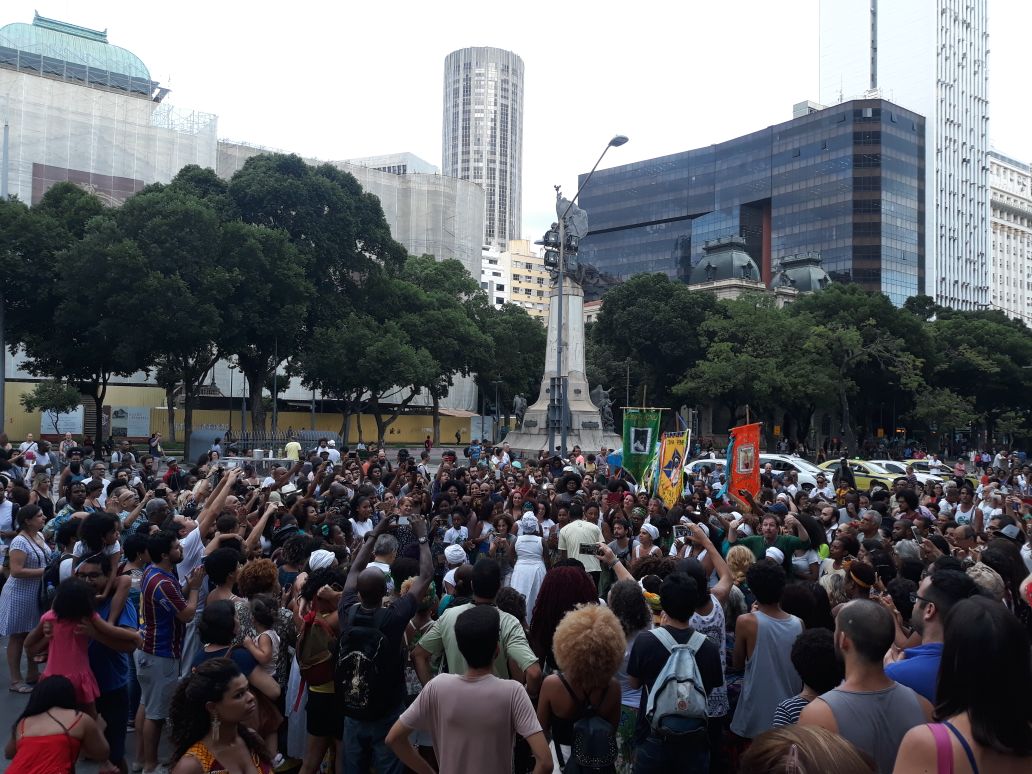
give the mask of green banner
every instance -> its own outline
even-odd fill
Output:
[[[656,454],[656,447],[660,440],[659,430],[661,422],[661,410],[646,408],[625,408],[623,412],[623,455],[622,466],[640,483],[645,470]]]

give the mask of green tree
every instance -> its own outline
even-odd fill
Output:
[[[90,221],[83,238],[58,254],[54,260],[49,299],[55,303],[49,325],[26,329],[22,339],[30,373],[69,383],[92,400],[95,425],[95,445],[101,447],[102,408],[110,380],[117,376],[128,377],[149,367],[155,355],[154,346],[149,336],[138,334],[139,323],[155,314],[154,300],[174,298],[178,287],[153,270],[135,243],[120,233],[113,219],[102,215]]]
[[[156,364],[159,384],[165,388],[167,397],[172,398],[177,388],[181,389],[184,403],[184,445],[188,449],[198,391],[220,356],[217,337],[225,325],[225,301],[234,293],[243,275],[223,262],[222,254],[222,223],[220,213],[211,201],[191,195],[191,185],[177,184],[178,177],[168,186],[154,185],[127,200],[115,215],[122,233],[133,240],[153,269],[176,284],[179,292],[172,303],[162,303],[161,324],[153,326],[149,332],[158,353]],[[174,440],[174,397],[169,403],[169,425]],[[184,177],[188,181],[198,174],[189,169]]]
[[[223,226],[221,256],[226,268],[237,273],[241,278],[223,304],[223,326],[216,334],[221,353],[235,355],[251,396],[250,407],[252,430],[258,432],[266,430],[266,408],[260,397],[266,382],[276,368],[298,349],[313,291],[312,285],[306,277],[307,262],[284,230],[231,221]]]
[[[55,434],[60,432],[58,423],[60,415],[73,411],[81,404],[81,397],[77,389],[66,384],[55,380],[48,380],[39,383],[28,393],[23,394],[20,398],[20,403],[27,412],[37,411],[47,415],[54,429]]]
[[[418,341],[412,341],[404,327],[393,319],[378,320],[370,316],[351,313],[334,325],[317,330],[306,347],[303,358],[305,384],[340,402],[343,416],[341,434],[347,443],[348,417],[366,408],[375,416],[378,441],[382,443],[390,426],[417,395],[410,385],[426,383],[437,371],[437,365],[431,353]]]
[[[544,368],[547,333],[541,322],[531,316],[521,307],[509,303],[498,309],[486,302],[480,309],[480,324],[491,343],[477,371],[477,386],[484,396],[495,396],[494,382],[498,381],[498,395],[504,414],[508,415],[516,394],[522,394],[529,404],[534,403],[539,391]]]
[[[413,390],[423,389],[430,395],[432,409],[433,443],[440,444],[440,402],[454,384],[456,374],[467,376],[495,359],[494,341],[481,327],[479,310],[488,307],[487,300],[476,281],[459,261],[451,259],[438,262],[430,254],[419,257],[409,257],[400,276],[415,292],[407,294],[408,303],[399,321],[406,327],[409,337],[423,346],[434,360],[435,367],[425,382],[412,384]]]
[[[647,390],[646,403],[676,409],[680,403],[673,388],[680,383],[688,366],[704,356],[708,344],[700,330],[702,324],[717,311],[717,301],[712,294],[691,291],[687,286],[662,274],[642,274],[608,290],[593,333],[618,362],[630,357],[640,380]]]
[[[1028,396],[1032,383],[1032,333],[1021,322],[1009,319],[1000,311],[963,312],[944,311],[929,325],[936,365],[930,380],[935,386],[950,390],[967,399],[984,422],[990,434],[994,432],[997,419],[1012,411],[1024,411],[1031,407]]]
[[[934,432],[949,432],[953,430],[967,428],[981,420],[980,416],[971,400],[946,388],[928,387],[917,394],[914,408],[909,413],[909,418],[923,424]]]
[[[807,363],[822,362],[833,370],[836,386],[834,392],[839,408],[842,434],[851,450],[856,450],[856,425],[868,426],[879,412],[886,395],[895,395],[904,413],[913,405],[914,395],[926,383],[933,367],[934,353],[927,326],[911,312],[895,307],[885,294],[865,290],[856,285],[834,283],[823,291],[806,295],[786,308],[790,316],[808,317],[814,323],[802,345]]]

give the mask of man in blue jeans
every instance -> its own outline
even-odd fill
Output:
[[[662,735],[653,731],[647,714],[648,696],[671,654],[662,641],[650,632],[642,632],[634,642],[628,659],[627,670],[630,688],[643,687],[635,737],[635,751],[634,774],[658,774],[675,771],[709,772],[709,741],[705,721],[672,718],[680,727],[668,726]],[[688,644],[694,631],[689,622],[696,609],[701,594],[709,594],[706,589],[699,589],[694,578],[676,571],[665,579],[660,589],[662,613],[661,626],[679,644]],[[724,682],[719,649],[707,637],[696,653],[696,661],[707,695]]]
[[[434,568],[427,538],[427,526],[422,516],[412,514],[408,518],[419,543],[420,559],[420,573],[407,594],[402,595],[389,607],[383,607],[383,600],[386,595],[386,577],[381,569],[366,568],[378,537],[396,525],[399,516],[395,513],[381,520],[366,539],[356,556],[347,577],[338,609],[338,616],[341,633],[339,658],[346,658],[352,627],[377,628],[384,638],[387,656],[377,662],[383,667],[377,686],[362,686],[357,690],[376,694],[355,698],[368,700],[370,706],[383,709],[369,717],[369,712],[351,717],[345,709],[343,774],[368,773],[372,764],[379,774],[401,774],[404,767],[384,740],[404,708],[405,691],[403,645],[405,631],[425,594],[433,577]]]
[[[129,713],[130,695],[129,689],[131,653],[144,642],[138,630],[137,611],[131,600],[126,599],[120,615],[115,623],[121,635],[118,639],[90,631],[89,656],[90,666],[97,680],[100,693],[96,700],[96,711],[105,721],[104,735],[110,747],[109,760],[123,771],[127,770],[125,759],[125,746],[127,731],[126,719]],[[109,556],[96,554],[82,560],[75,569],[75,576],[93,586],[99,595],[104,595],[112,570]],[[113,587],[97,606],[97,614],[107,622],[112,602]]]

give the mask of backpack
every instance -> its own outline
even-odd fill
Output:
[[[50,610],[55,596],[57,588],[60,583],[60,571],[61,565],[65,560],[73,557],[72,553],[55,554],[46,566],[42,578],[42,586],[39,600],[43,611]]]
[[[705,729],[707,721],[707,695],[696,659],[697,652],[706,640],[706,636],[700,632],[694,632],[687,644],[679,644],[669,632],[660,627],[650,631],[670,653],[666,663],[660,672],[648,696],[646,715],[652,733],[661,736],[683,733],[680,723],[668,723],[673,718],[701,722],[700,728]]]
[[[398,697],[383,689],[391,669],[396,669],[400,649],[393,653],[389,641],[380,628],[388,611],[382,608],[371,612],[362,610],[360,603],[354,603],[347,612],[345,633],[341,636],[334,678],[338,705],[345,716],[361,720],[381,719],[397,702]]]
[[[573,690],[561,672],[556,673],[564,687],[577,704],[584,705],[584,714],[572,726],[573,736],[571,746],[571,757],[569,763],[563,768],[563,772],[579,772],[610,769],[614,766],[617,758],[616,730],[609,722],[597,714],[597,708],[592,705],[587,696],[582,700]]]
[[[334,664],[337,646],[336,633],[326,622],[313,611],[304,616],[301,630],[298,635],[296,655],[301,676],[309,685],[320,685],[334,681]]]

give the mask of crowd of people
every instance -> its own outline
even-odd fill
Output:
[[[843,466],[810,490],[767,466],[757,491],[731,490],[716,465],[685,476],[683,495],[670,508],[608,463],[606,451],[528,458],[477,441],[431,465],[429,444],[416,459],[406,451],[289,444],[290,467],[225,466],[216,447],[194,462],[164,458],[157,437],[143,453],[120,443],[105,457],[65,439],[55,451],[30,437],[17,447],[0,438],[0,530],[4,563],[0,633],[5,639],[11,693],[29,695],[5,748],[13,774],[71,772],[80,755],[100,762],[100,772],[402,772],[783,772],[1017,772],[1032,767],[1032,470],[1020,455],[1001,452],[988,465],[948,465],[935,483],[901,475],[889,490],[858,491]]]

